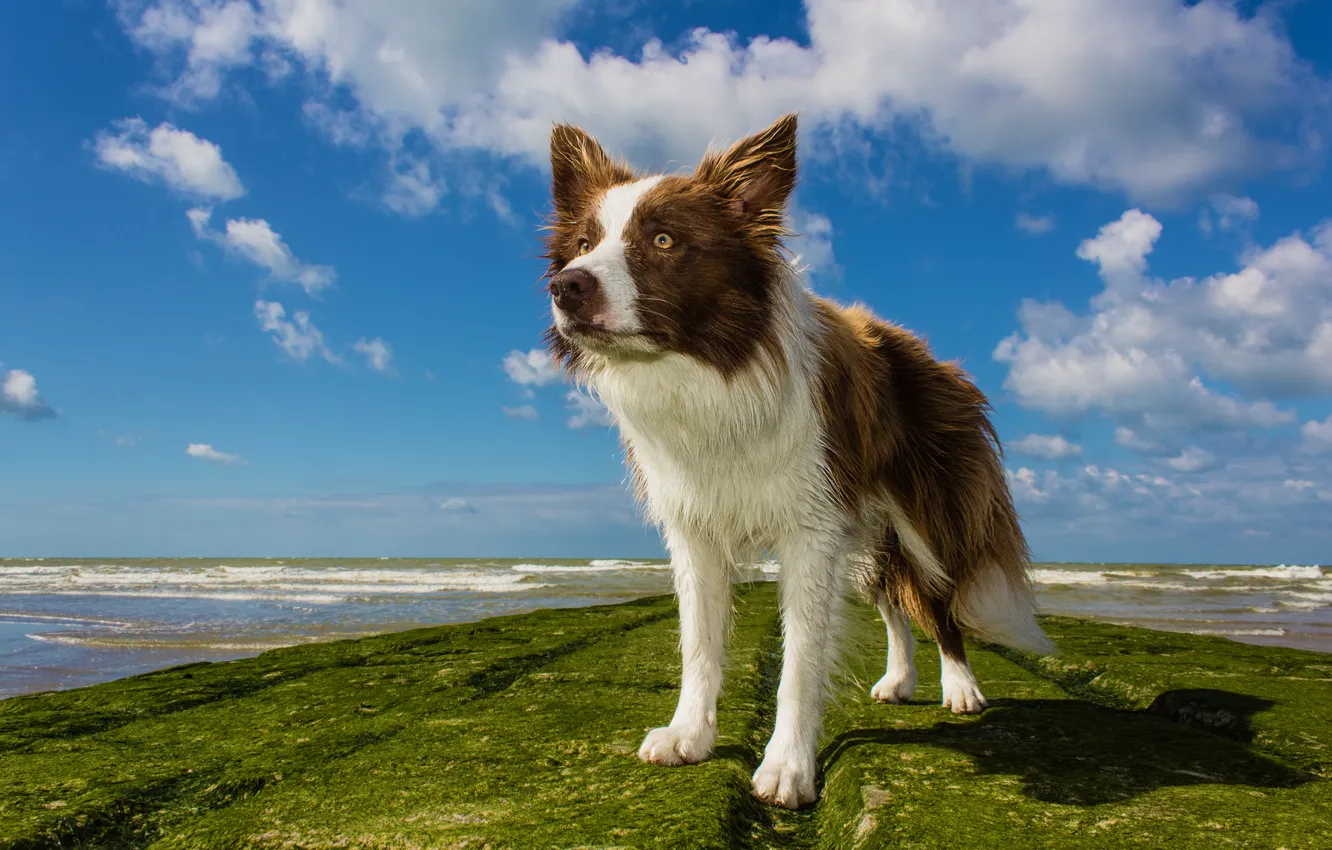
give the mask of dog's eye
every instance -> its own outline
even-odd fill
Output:
[[[664,249],[668,249],[672,247],[674,243],[673,238],[668,234],[663,232],[655,235],[653,239],[653,243],[657,248]]]
[[[586,239],[579,239],[577,244],[576,253],[580,256],[588,253],[591,248],[590,242]]]

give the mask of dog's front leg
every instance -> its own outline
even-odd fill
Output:
[[[836,539],[808,533],[782,546],[781,557],[780,586],[783,633],[783,666],[777,694],[777,708],[774,731],[752,781],[756,797],[791,809],[815,801],[816,760],[825,704],[830,690],[830,674],[839,637],[845,576],[842,566],[843,548]]]
[[[730,572],[728,563],[717,548],[698,538],[668,532],[667,542],[671,552],[675,590],[679,607],[682,662],[682,684],[676,711],[669,726],[654,729],[647,735],[638,754],[644,761],[668,765],[690,764],[704,760],[711,754],[717,733],[716,703],[722,684],[725,643],[731,604]]]

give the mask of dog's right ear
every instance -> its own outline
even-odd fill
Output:
[[[611,186],[632,180],[633,174],[627,165],[608,156],[599,143],[582,129],[572,125],[560,123],[553,127],[551,138],[552,196],[556,214],[560,221],[573,221],[603,191]]]

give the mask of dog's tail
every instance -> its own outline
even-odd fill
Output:
[[[966,632],[981,640],[1044,655],[1055,653],[1055,646],[1035,619],[1036,604],[1029,581],[1024,570],[1007,569],[997,564],[989,564],[971,574],[959,589],[954,604],[954,615]]]

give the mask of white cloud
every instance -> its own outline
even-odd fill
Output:
[[[1114,442],[1118,445],[1135,450],[1147,452],[1160,451],[1160,445],[1153,441],[1142,437],[1132,429],[1124,426],[1117,426],[1114,432]]]
[[[1132,209],[1127,211],[1117,220],[1102,227],[1096,237],[1082,241],[1076,250],[1076,256],[1099,266],[1102,276],[1109,286],[1122,281],[1132,285],[1147,268],[1147,256],[1153,249],[1162,232],[1162,227],[1156,219],[1138,209]]]
[[[1091,301],[1089,313],[1077,315],[1061,304],[1025,302],[1018,313],[1022,329],[1001,342],[993,356],[1011,367],[1005,385],[1024,406],[1064,414],[1100,411],[1138,429],[1183,430],[1202,428],[1270,428],[1294,421],[1294,412],[1277,406],[1273,401],[1332,393],[1332,222],[1324,222],[1307,235],[1291,234],[1268,247],[1248,249],[1237,272],[1165,281],[1148,275],[1147,257],[1161,233],[1159,221],[1133,209],[1078,247],[1077,256],[1097,264],[1106,288]],[[1212,388],[1209,382],[1225,382],[1239,393],[1230,396]]]
[[[499,185],[490,185],[483,191],[486,203],[499,220],[511,226],[516,226],[521,223],[521,219],[514,211],[511,204],[503,194]]]
[[[312,355],[317,354],[330,363],[338,364],[342,361],[327,347],[322,332],[311,322],[308,312],[296,311],[290,321],[286,317],[286,311],[281,303],[258,300],[255,304],[255,314],[262,330],[270,332],[275,343],[295,361],[304,365]]]
[[[1044,510],[1065,517],[1081,517],[1114,515],[1121,519],[1134,508],[1153,505],[1188,502],[1203,497],[1202,491],[1196,487],[1186,487],[1162,476],[1145,473],[1128,473],[1089,463],[1069,475],[1050,469],[1040,471],[1025,467],[1006,471],[1016,502],[1029,511],[1034,507],[1045,506]]]
[[[225,465],[243,465],[246,461],[238,455],[228,453],[217,450],[212,445],[204,443],[192,443],[187,446],[186,452],[189,456]]]
[[[525,387],[536,386],[545,386],[562,380],[563,374],[545,349],[533,349],[525,353],[517,350],[510,351],[503,360],[503,367],[511,380]]]
[[[506,416],[512,419],[527,421],[539,421],[539,413],[533,405],[528,404],[514,407],[504,406],[503,411]]]
[[[1035,434],[1030,434],[1021,439],[1009,444],[1010,449],[1019,453],[1049,459],[1054,459],[1075,456],[1082,453],[1082,446],[1068,441],[1061,435],[1050,436]]]
[[[1208,451],[1195,446],[1188,446],[1182,450],[1180,454],[1165,461],[1170,467],[1178,471],[1187,473],[1196,472],[1211,467],[1216,461],[1215,455]]]
[[[838,272],[832,244],[833,225],[826,216],[796,206],[791,211],[789,226],[796,234],[785,241],[794,267],[815,275]]]
[[[366,357],[367,363],[374,371],[383,373],[389,371],[391,367],[392,353],[391,345],[379,338],[369,341],[363,338],[354,343],[353,349]]]
[[[308,264],[298,259],[284,241],[264,219],[227,219],[223,233],[213,230],[209,225],[212,210],[205,208],[192,208],[186,213],[196,237],[219,244],[267,270],[274,279],[300,285],[309,296],[316,297],[334,283],[335,275],[334,269],[328,266]]]
[[[611,427],[615,423],[609,411],[598,399],[579,390],[570,390],[566,395],[566,407],[575,412],[567,420],[568,427],[576,429],[591,426]]]
[[[476,508],[466,499],[459,497],[451,497],[443,500],[439,503],[440,509],[447,512],[468,513],[476,513]]]
[[[355,148],[361,148],[372,142],[373,130],[358,113],[335,109],[322,101],[310,100],[303,104],[302,112],[307,119],[332,142],[337,145]]]
[[[1303,423],[1301,430],[1304,440],[1304,447],[1308,450],[1316,452],[1332,451],[1332,415],[1321,421],[1314,420]]]
[[[9,414],[23,420],[34,421],[44,419],[55,418],[58,414],[40,395],[37,389],[35,377],[29,372],[19,369],[12,369],[4,374],[3,380],[0,384],[0,412]]]
[[[1210,198],[1209,209],[1204,209],[1200,217],[1200,227],[1204,233],[1210,233],[1213,229],[1228,231],[1239,229],[1258,218],[1259,208],[1256,202],[1247,197],[1242,197],[1221,193]]]
[[[1158,202],[1197,193],[1239,175],[1302,164],[1321,156],[1316,131],[1296,138],[1278,128],[1315,126],[1330,86],[1301,61],[1270,15],[1245,16],[1222,0],[1138,0],[1132,3],[1072,3],[1054,0],[805,0],[809,46],[761,35],[744,45],[724,34],[695,29],[670,49],[654,38],[632,57],[597,49],[589,55],[558,37],[575,0],[467,0],[429,5],[407,0],[313,0],[253,4],[238,0],[118,0],[122,21],[133,39],[153,51],[175,77],[166,92],[176,98],[216,97],[227,74],[244,66],[303,66],[323,107],[305,108],[332,136],[355,142],[372,134],[394,157],[406,151],[404,139],[418,131],[440,152],[481,149],[539,164],[545,161],[550,123],[557,119],[583,123],[610,144],[659,161],[689,162],[712,140],[750,132],[786,110],[801,109],[809,128],[884,132],[910,124],[927,140],[971,161],[1016,169],[1043,168],[1061,183],[1122,190],[1139,199]],[[414,213],[444,191],[437,178],[396,162],[388,198]],[[340,93],[350,96],[352,111],[327,106]]]
[[[1034,216],[1024,212],[1018,212],[1014,223],[1016,228],[1033,235],[1040,235],[1051,231],[1054,226],[1054,219],[1052,215]]]
[[[447,185],[442,177],[432,172],[432,166],[427,159],[403,153],[394,153],[391,157],[386,186],[381,196],[383,203],[390,209],[406,217],[413,218],[422,216],[434,209],[447,190]]]
[[[1209,558],[1224,557],[1227,539],[1237,543],[1245,528],[1271,531],[1289,545],[1299,544],[1307,552],[1325,547],[1324,519],[1328,499],[1332,499],[1332,463],[1308,456],[1269,454],[1270,445],[1257,454],[1248,453],[1248,441],[1218,438],[1215,454],[1194,445],[1177,454],[1163,471],[1089,464],[1073,471],[1022,467],[1008,472],[1014,497],[1034,539],[1046,545],[1061,538],[1079,552],[1093,540],[1102,541],[1101,551],[1113,551],[1119,540],[1150,541],[1161,557],[1183,558],[1196,551],[1201,538],[1214,547]],[[1232,446],[1223,463],[1216,460],[1224,445]],[[1183,534],[1181,528],[1196,529]]]
[[[39,401],[34,377],[28,372],[21,370],[10,370],[7,374],[2,388],[3,396],[9,402],[22,407],[28,407],[35,406]]]
[[[115,132],[104,130],[97,133],[93,141],[93,149],[102,167],[119,170],[146,182],[159,181],[174,191],[191,197],[219,201],[231,200],[244,194],[245,190],[232,166],[225,161],[218,145],[165,122],[152,129],[140,118],[128,118],[114,123]]]

